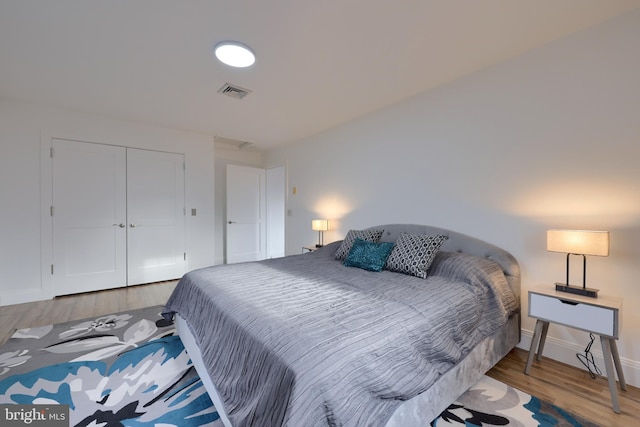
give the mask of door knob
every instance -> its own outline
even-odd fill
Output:
[[[129,226],[132,228],[138,227],[140,225],[131,223]]]
[[[235,221],[228,221],[228,225],[229,224],[237,223]]]
[[[121,228],[125,228],[125,224],[121,223],[119,224],[113,224],[113,226],[117,226]]]

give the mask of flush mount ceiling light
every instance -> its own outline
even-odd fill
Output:
[[[215,45],[214,52],[218,60],[229,66],[242,68],[244,67],[248,67],[254,64],[255,60],[255,55],[251,48],[241,43],[233,41],[224,41]]]

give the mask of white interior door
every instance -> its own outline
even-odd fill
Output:
[[[184,185],[184,155],[178,154],[128,148],[127,153],[127,204],[128,256],[128,284],[132,285],[172,279],[181,277],[186,272],[186,261],[184,228],[185,218]]]
[[[226,196],[227,211],[226,238],[226,263],[232,263],[260,260],[265,258],[266,245],[265,236],[265,169],[233,165],[227,165],[226,176],[227,183]]]
[[[266,169],[266,194],[267,216],[267,258],[285,257],[285,218],[286,196],[286,183],[285,170],[284,166]]]
[[[54,295],[62,295],[125,286],[127,282],[126,259],[126,151],[123,147],[119,147],[82,142],[54,139],[52,143],[52,205],[53,257],[52,272]]]

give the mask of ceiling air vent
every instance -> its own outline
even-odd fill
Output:
[[[217,92],[230,97],[238,99],[241,99],[250,93],[252,91],[229,83],[225,83]]]

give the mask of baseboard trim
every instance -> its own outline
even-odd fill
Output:
[[[545,343],[543,355],[544,356],[581,369],[585,369],[576,356],[577,353],[583,353],[585,346],[572,343],[552,337],[547,336]],[[636,387],[640,387],[640,362],[623,357],[620,358],[626,384]],[[593,354],[596,364],[605,375],[604,361],[600,343],[597,337],[591,351]],[[517,347],[529,351],[533,335],[533,331],[522,329],[521,340]]]

